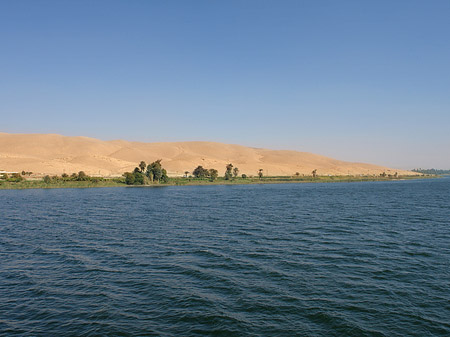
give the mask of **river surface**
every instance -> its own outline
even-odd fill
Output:
[[[198,336],[450,336],[450,178],[384,182],[178,187],[10,190],[0,190],[0,336]]]

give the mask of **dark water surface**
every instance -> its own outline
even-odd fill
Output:
[[[450,336],[450,178],[429,180],[362,183],[176,187],[31,190],[0,191],[0,334],[35,336],[145,336],[149,335],[286,336]]]

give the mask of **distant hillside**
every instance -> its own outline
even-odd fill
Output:
[[[265,175],[276,175],[291,176],[297,172],[301,174],[310,175],[313,169],[317,169],[317,175],[338,175],[379,174],[383,172],[390,174],[417,174],[410,171],[397,170],[370,164],[346,162],[306,152],[252,148],[238,145],[209,142],[176,142],[154,143],[131,142],[122,140],[106,141],[85,137],[70,137],[52,134],[14,134],[0,133],[0,170],[13,171],[29,171],[37,173],[56,174],[77,172],[82,170],[91,175],[119,175],[127,171],[131,171],[142,159],[148,163],[161,158],[163,165],[171,176],[181,176],[186,171],[192,172],[199,164],[206,168],[216,168],[221,176],[225,170],[226,164],[230,163],[239,168],[241,174],[256,175],[259,169],[263,169]]]
[[[420,168],[418,169],[414,169],[411,171],[418,173],[426,174],[439,175],[448,175],[450,174],[450,170],[438,169],[433,169],[435,168],[429,169],[424,169]]]

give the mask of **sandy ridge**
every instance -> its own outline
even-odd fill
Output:
[[[413,172],[392,169],[371,164],[346,162],[311,153],[285,150],[272,150],[248,147],[237,145],[201,141],[152,143],[132,142],[123,140],[103,141],[98,139],[86,137],[71,137],[53,134],[10,134],[0,132],[0,170],[13,171],[30,171],[43,174],[57,174],[77,172],[82,170],[89,174],[106,176],[115,175],[120,175],[124,172],[133,170],[137,163],[143,160],[149,163],[158,159],[162,159],[163,165],[171,176],[182,176],[186,170],[190,172],[197,166],[201,165],[207,168],[216,168],[222,175],[226,164],[231,162],[239,168],[241,174],[256,175],[259,169],[263,169],[265,175],[278,175],[291,176],[297,172],[301,174],[310,175],[312,170],[317,169],[318,175],[340,175],[379,174],[383,172],[390,174],[397,172],[401,174],[413,174]]]

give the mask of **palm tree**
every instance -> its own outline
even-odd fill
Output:
[[[312,172],[313,178],[316,178],[317,170],[318,169],[314,169]]]
[[[143,173],[147,165],[146,164],[144,161],[141,161],[139,165],[139,167],[142,173]]]
[[[232,176],[232,170],[233,166],[231,163],[226,165],[225,180],[230,180]]]
[[[263,174],[263,169],[259,169],[258,175],[260,180],[261,178],[262,180]]]

